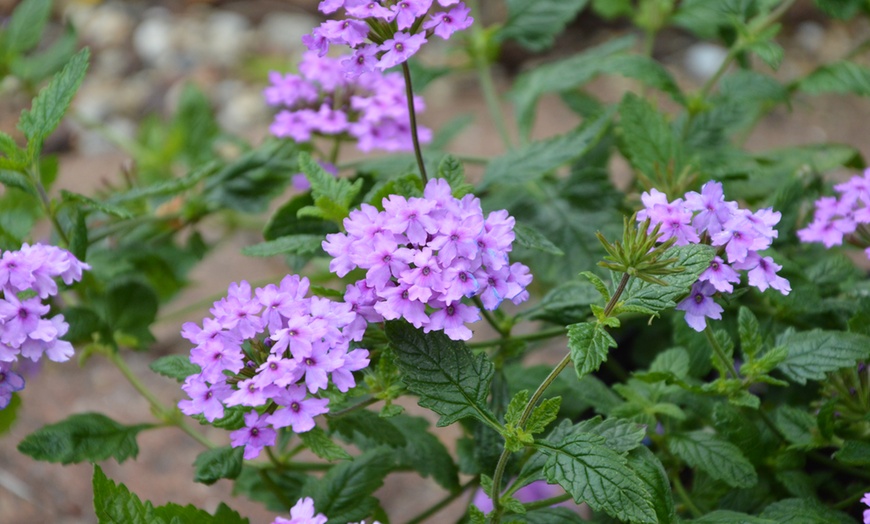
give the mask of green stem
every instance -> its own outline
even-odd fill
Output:
[[[671,478],[672,483],[677,493],[682,501],[690,511],[694,518],[700,518],[703,514],[703,513],[692,500],[689,494],[682,483],[678,475],[672,475]]]
[[[556,379],[561,372],[571,363],[571,355],[569,351],[544,380],[530,398],[517,424],[517,428],[523,428],[533,412],[535,406],[546,390]],[[492,524],[499,524],[503,509],[500,503],[501,483],[508,460],[512,453],[505,447],[499,458],[493,478],[492,496],[493,508]],[[630,275],[624,273],[615,291],[605,307],[604,316],[610,315],[618,302],[630,279]]]
[[[492,70],[485,57],[476,52],[474,60],[482,93],[489,113],[498,132],[505,149],[509,151],[513,149],[513,145],[507,131],[506,121],[501,106],[500,98],[494,84],[492,76]]]
[[[335,165],[337,161],[340,152],[341,142],[340,138],[336,137],[333,142],[329,155],[328,159],[329,163]]]
[[[870,492],[870,485],[868,485],[851,495],[845,499],[831,506],[835,509],[844,509],[849,507],[856,503],[868,492]]]
[[[29,174],[34,183],[36,189],[40,198],[40,202],[53,227],[56,231],[66,247],[69,247],[69,239],[59,222],[51,207],[51,202],[41,181],[41,173],[38,160],[36,160]]]
[[[711,347],[723,364],[723,366],[727,368],[729,376],[734,379],[739,379],[734,369],[733,362],[725,353],[721,346],[715,338],[712,329],[709,324],[705,328],[704,333]]]
[[[555,327],[528,334],[513,335],[509,337],[478,342],[467,343],[466,346],[471,349],[486,348],[514,341],[534,341],[547,339],[565,335],[566,331],[566,327]]]
[[[324,416],[331,419],[335,418],[339,418],[350,413],[354,412],[369,406],[378,402],[380,399],[373,397],[366,400],[338,411],[329,413]]]
[[[473,300],[479,309],[484,319],[498,332],[501,337],[502,342],[503,341],[510,336],[509,331],[504,328],[501,324],[484,306],[480,298],[474,296]]]
[[[424,521],[444,508],[458,498],[465,492],[471,488],[476,487],[479,483],[479,477],[475,477],[463,485],[457,490],[449,494],[444,498],[432,506],[428,508],[407,522],[406,524],[418,524]]]
[[[132,370],[123,359],[118,352],[113,351],[107,355],[108,360],[113,363],[129,382],[146,400],[151,405],[152,411],[157,418],[169,425],[175,426],[187,434],[202,445],[210,449],[219,447],[204,436],[195,430],[182,419],[171,409],[163,405],[141,380],[134,374]]]
[[[409,66],[408,67],[407,61],[402,63],[402,68],[406,90],[406,95],[410,122],[412,139],[415,155],[422,181],[425,186],[428,182],[428,179],[422,154],[421,147],[419,141],[416,117],[414,105],[413,90]]]

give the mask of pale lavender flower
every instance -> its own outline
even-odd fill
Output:
[[[870,524],[870,509],[865,509],[863,513],[863,520],[864,524]],[[861,502],[870,507],[870,491],[862,497]]]
[[[712,283],[699,281],[692,285],[692,289],[688,297],[679,303],[676,307],[677,310],[685,311],[685,317],[686,321],[691,327],[697,331],[703,331],[706,327],[706,318],[717,319],[721,319],[721,313],[724,311],[722,307],[714,301],[712,297],[716,290]]]
[[[291,508],[290,513],[291,517],[289,520],[282,517],[278,517],[270,524],[325,524],[329,518],[322,514],[315,514],[314,501],[309,496],[301,499]]]
[[[258,456],[264,447],[274,445],[276,441],[277,435],[276,431],[270,427],[266,420],[268,416],[258,414],[255,410],[245,414],[244,419],[246,426],[230,433],[231,444],[234,447],[244,446],[244,459],[250,460]]]
[[[300,385],[294,385],[282,390],[274,399],[277,404],[283,407],[267,417],[269,424],[276,428],[290,427],[296,433],[301,433],[309,431],[315,426],[314,417],[329,412],[327,406],[330,400],[311,397],[307,397],[305,388]]]
[[[11,365],[0,361],[0,410],[5,409],[11,401],[13,393],[21,390],[25,387],[25,382],[22,376],[11,370]]]

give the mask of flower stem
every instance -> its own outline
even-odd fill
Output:
[[[123,359],[118,352],[112,351],[107,353],[107,358],[115,365],[137,392],[141,394],[151,406],[152,411],[157,418],[169,425],[175,426],[204,446],[210,449],[218,447],[217,445],[195,430],[169,408],[163,405],[141,380],[134,374],[132,370]]]
[[[462,495],[466,491],[479,485],[480,480],[478,475],[467,482],[438,502],[407,522],[406,524],[418,524],[424,521],[444,508]]]
[[[672,483],[677,493],[682,501],[692,514],[695,519],[703,516],[703,513],[693,501],[679,478],[678,474],[676,474],[671,476]]]
[[[402,69],[405,81],[406,93],[411,130],[412,140],[416,158],[422,181],[425,186],[428,182],[428,179],[422,154],[421,145],[420,147],[414,104],[414,97],[410,70],[406,60],[402,65]]]
[[[529,511],[542,508],[546,508],[565,501],[572,498],[571,494],[565,493],[564,494],[549,498],[529,503],[523,505],[526,510]]]
[[[707,325],[704,331],[704,333],[713,351],[722,362],[723,366],[727,368],[729,376],[734,379],[738,379],[737,373],[735,372],[733,362],[725,353],[721,346],[716,339],[711,327]]]
[[[566,327],[554,327],[532,333],[516,335],[505,338],[476,342],[467,343],[466,346],[471,349],[491,347],[513,341],[537,341],[560,336],[566,334]]]
[[[533,412],[535,406],[546,390],[556,379],[561,372],[571,363],[571,354],[569,351],[544,380],[530,398],[517,424],[517,428],[523,428]],[[492,496],[493,508],[492,524],[499,524],[503,508],[500,503],[501,485],[508,459],[512,453],[506,447],[499,458],[493,478]],[[614,309],[626,287],[631,277],[628,273],[624,273],[615,292],[610,299],[605,307],[604,314],[609,315]]]

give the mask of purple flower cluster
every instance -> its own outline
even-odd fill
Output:
[[[313,499],[308,496],[297,501],[297,503],[290,509],[291,519],[287,519],[282,517],[278,517],[270,524],[325,524],[329,518],[321,513],[315,513],[314,503]],[[351,524],[365,524],[365,521],[357,523],[348,523]],[[376,521],[371,524],[381,524]]]
[[[443,179],[429,180],[422,198],[392,195],[382,201],[384,212],[366,204],[351,213],[344,223],[345,233],[329,234],[322,247],[332,258],[329,269],[342,278],[355,268],[366,269],[366,277],[347,288],[345,299],[361,317],[360,321],[378,322],[403,318],[424,331],[442,330],[453,340],[468,340],[473,334],[465,323],[480,320],[480,309],[462,302],[463,298],[479,297],[486,309],[494,310],[505,298],[519,304],[529,297],[526,287],[532,280],[528,267],[520,263],[510,264],[508,258],[514,238],[514,219],[504,210],[492,212],[485,218],[478,198],[468,194],[460,200],[452,196],[449,184]]]
[[[202,327],[190,322],[183,324],[182,336],[197,346],[191,350],[190,361],[201,368],[201,372],[187,378],[182,388],[191,398],[179,402],[179,408],[187,415],[200,414],[210,422],[224,416],[225,408],[240,405],[252,408],[244,416],[245,427],[230,434],[233,447],[245,446],[244,458],[249,459],[258,456],[262,448],[276,443],[276,429],[290,427],[296,434],[308,431],[315,426],[314,417],[328,412],[328,399],[318,397],[317,393],[326,389],[331,381],[339,391],[345,392],[356,385],[353,372],[369,366],[368,352],[363,349],[350,349],[350,342],[361,340],[365,326],[349,304],[336,302],[314,296],[308,297],[309,280],[288,274],[277,286],[273,284],[253,290],[247,282],[230,284],[227,296],[214,304],[211,310],[212,318],[205,318]]]
[[[61,314],[45,319],[51,308],[45,301],[59,292],[55,279],[59,277],[68,285],[81,280],[83,271],[91,268],[78,260],[70,252],[54,246],[38,244],[31,246],[25,243],[19,251],[5,251],[0,258],[0,410],[8,406],[13,392],[23,389],[25,380],[11,369],[20,356],[37,363],[44,354],[50,360],[61,362],[68,360],[73,354],[73,347],[69,342],[59,339],[70,329]]]
[[[645,209],[638,213],[638,220],[650,219],[650,228],[660,225],[660,243],[675,237],[677,246],[699,243],[706,243],[719,248],[719,253],[693,286],[690,295],[675,308],[685,312],[687,323],[698,332],[706,328],[706,318],[720,319],[723,308],[712,299],[715,293],[730,293],[741,278],[738,271],[747,271],[748,284],[764,291],[770,287],[786,295],[791,291],[788,281],[775,273],[782,268],[771,259],[758,253],[769,247],[778,234],[774,227],[780,220],[781,214],[768,208],[753,212],[739,207],[736,201],[725,201],[721,183],[712,180],[703,186],[700,193],[688,192],[685,197],[669,202],[665,194],[655,189],[641,195]]]
[[[469,8],[458,0],[438,0],[437,4],[449,10],[433,10],[434,0],[322,0],[318,9],[325,14],[331,14],[343,8],[347,19],[325,21],[309,35],[303,36],[303,42],[309,49],[323,56],[328,52],[330,45],[346,45],[355,50],[352,57],[345,61],[344,70],[350,75],[355,76],[375,70],[383,71],[406,61],[412,56],[434,35],[446,40],[455,32],[468,28],[473,22]]]
[[[854,233],[860,229],[867,232],[862,226],[870,224],[870,169],[866,169],[863,176],[857,175],[846,182],[834,186],[835,190],[840,193],[840,197],[821,197],[815,204],[814,220],[805,228],[797,232],[799,239],[804,242],[816,242],[823,243],[826,248],[842,244],[845,237]],[[864,250],[866,254],[870,259],[870,246]]]
[[[373,72],[351,78],[346,75],[343,64],[346,60],[319,56],[312,52],[306,52],[299,66],[301,75],[269,73],[271,85],[264,90],[265,99],[269,105],[283,108],[276,116],[270,128],[271,133],[277,137],[290,138],[298,142],[307,142],[315,136],[333,136],[341,139],[356,140],[359,150],[366,152],[376,149],[391,151],[404,151],[413,149],[407,100],[402,74]],[[431,130],[418,126],[419,139],[423,142],[431,141]],[[424,111],[424,101],[420,96],[414,96],[415,113]]]
[[[870,524],[870,509],[866,509],[863,512],[863,524]],[[867,492],[861,500],[861,502],[868,506],[870,508],[870,492]]]

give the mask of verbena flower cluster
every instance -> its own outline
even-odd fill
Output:
[[[373,72],[351,78],[346,75],[342,59],[319,56],[312,52],[306,52],[299,66],[300,75],[271,72],[269,76],[271,85],[263,91],[267,104],[281,108],[270,127],[270,132],[277,137],[290,138],[298,142],[307,142],[314,136],[333,136],[341,139],[356,140],[359,150],[366,152],[376,149],[391,151],[404,151],[413,149],[406,93],[402,74]],[[423,142],[431,141],[431,130],[418,126],[419,139]],[[425,109],[422,97],[414,96],[414,109],[419,113]]]
[[[866,509],[863,512],[863,524],[870,524],[870,509]],[[867,492],[861,500],[861,502],[868,506],[870,508],[870,492]]]
[[[278,517],[270,524],[325,524],[329,518],[321,513],[315,514],[314,501],[311,497],[306,497],[299,500],[290,510],[291,518],[287,519],[282,517]],[[365,520],[357,523],[348,523],[351,524],[365,524]],[[376,521],[371,524],[381,524]]]
[[[245,427],[231,433],[232,447],[245,446],[244,459],[256,458],[264,447],[275,444],[277,429],[289,427],[296,433],[307,432],[315,426],[314,417],[329,412],[328,399],[318,397],[318,393],[326,389],[331,381],[339,391],[345,392],[356,385],[353,373],[368,366],[368,350],[350,348],[351,341],[361,341],[365,325],[349,305],[314,296],[308,298],[309,280],[288,274],[277,286],[273,284],[253,290],[246,281],[230,284],[227,296],[214,304],[210,311],[213,317],[204,319],[202,327],[190,322],[183,324],[182,336],[197,346],[191,350],[190,361],[201,368],[201,372],[188,377],[182,387],[191,399],[179,401],[179,408],[187,415],[201,415],[209,422],[224,417],[226,407],[243,406],[252,408],[244,415]]]
[[[508,253],[512,250],[514,219],[504,210],[492,212],[485,218],[478,198],[468,194],[460,200],[452,196],[450,185],[444,179],[432,179],[427,184],[422,198],[392,195],[382,200],[383,212],[366,203],[343,221],[346,232],[327,235],[322,248],[333,257],[329,269],[342,278],[355,268],[366,269],[366,277],[347,288],[345,299],[366,320],[373,322],[403,318],[426,332],[443,330],[452,340],[469,340],[473,332],[464,324],[480,320],[480,309],[463,302],[463,298],[479,297],[485,309],[494,310],[506,298],[517,304],[529,298],[526,289],[532,279],[528,267],[520,263],[509,264]]]
[[[816,242],[824,244],[826,248],[843,244],[844,238],[857,232],[865,245],[870,243],[870,232],[861,226],[870,224],[870,168],[861,175],[856,175],[846,182],[834,186],[835,190],[840,193],[839,197],[823,197],[815,202],[814,220],[805,228],[797,232],[799,239],[804,242]],[[870,247],[866,247],[865,253],[870,259]]]
[[[330,45],[345,45],[355,50],[352,57],[345,62],[345,71],[352,76],[375,70],[383,71],[406,61],[412,56],[434,35],[446,40],[455,32],[468,28],[473,22],[469,9],[464,3],[457,0],[438,0],[437,5],[448,10],[433,9],[435,0],[324,0],[319,3],[319,10],[325,14],[333,14],[343,8],[346,18],[339,20],[329,20],[323,23],[310,34],[303,37],[303,42],[309,49],[323,56],[328,52]]]
[[[789,282],[776,274],[782,268],[769,257],[762,256],[759,252],[768,248],[779,233],[773,228],[781,220],[781,214],[768,208],[753,212],[739,208],[737,202],[724,200],[722,184],[712,180],[703,186],[700,193],[694,191],[686,193],[685,197],[669,202],[665,194],[655,189],[642,194],[644,209],[638,213],[638,220],[650,219],[650,228],[660,225],[660,243],[675,237],[677,246],[700,243],[706,243],[719,248],[719,253],[693,286],[688,297],[679,303],[676,308],[685,312],[686,322],[697,331],[705,330],[707,318],[720,319],[723,308],[712,299],[715,293],[732,293],[734,284],[741,282],[740,271],[747,271],[748,284],[762,291],[772,287],[786,296],[791,290]]]
[[[54,246],[38,244],[32,245],[24,244],[19,251],[5,251],[0,258],[0,409],[7,407],[14,391],[20,391],[25,386],[23,377],[11,369],[21,356],[37,363],[44,355],[52,361],[63,362],[70,358],[74,351],[70,343],[59,338],[67,333],[69,327],[61,314],[45,319],[51,308],[45,301],[59,292],[55,279],[60,278],[68,285],[81,280],[83,271],[90,269],[89,265],[81,262],[68,251]]]

